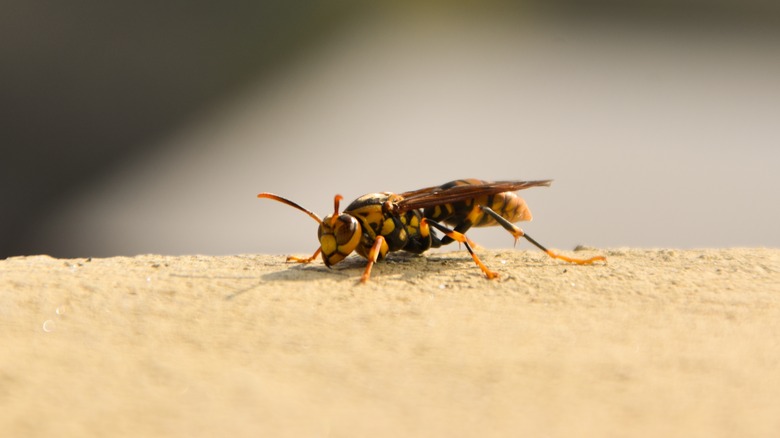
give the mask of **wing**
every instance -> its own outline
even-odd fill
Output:
[[[469,199],[482,195],[491,195],[506,192],[512,192],[536,186],[549,186],[553,180],[517,181],[507,181],[489,182],[474,180],[462,180],[465,184],[446,187],[450,184],[411,191],[400,194],[403,199],[397,203],[398,213],[416,209],[425,208]]]

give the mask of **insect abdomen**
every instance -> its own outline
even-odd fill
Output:
[[[471,226],[493,226],[497,224],[494,218],[489,215],[483,213],[479,206],[487,206],[510,222],[528,221],[532,220],[532,215],[525,201],[513,192],[505,192],[492,195],[481,195],[470,199],[436,206],[425,209],[425,217],[454,226],[469,222]],[[484,184],[482,180],[466,179],[449,182],[441,187],[444,189],[455,186]]]
[[[504,192],[496,195],[487,197],[484,204],[478,205],[486,205],[510,222],[529,221],[532,219],[532,215],[525,201],[514,193],[510,192]],[[486,214],[482,214],[478,221],[473,226],[492,226],[497,224],[494,218]]]

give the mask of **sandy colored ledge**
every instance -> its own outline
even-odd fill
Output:
[[[780,436],[780,249],[731,249],[698,251],[660,250],[610,250],[607,266],[574,266],[551,260],[538,251],[482,251],[485,262],[502,275],[498,281],[486,281],[464,251],[397,258],[376,266],[371,284],[356,284],[364,262],[356,257],[330,271],[319,262],[308,266],[285,264],[283,256],[253,255],[222,257],[153,255],[125,258],[59,260],[44,256],[12,258],[0,263],[0,436],[292,436],[545,436],[549,437],[670,436]]]

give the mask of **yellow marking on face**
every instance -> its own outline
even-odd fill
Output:
[[[323,254],[331,254],[335,253],[337,249],[337,245],[336,240],[334,235],[330,234],[323,234],[320,238],[320,242]]]

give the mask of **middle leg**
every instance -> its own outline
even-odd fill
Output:
[[[464,234],[455,230],[446,227],[438,222],[425,218],[423,218],[421,222],[421,227],[426,227],[429,225],[444,233],[445,236],[453,240],[464,244],[475,262],[488,279],[493,279],[498,277],[498,273],[490,270],[479,258],[473,250],[474,243]]]
[[[361,277],[360,282],[365,283],[369,280],[371,272],[373,266],[377,261],[380,254],[387,254],[388,248],[385,239],[382,235],[378,235],[376,238],[374,243],[369,251],[367,258],[368,260],[365,270]]]

